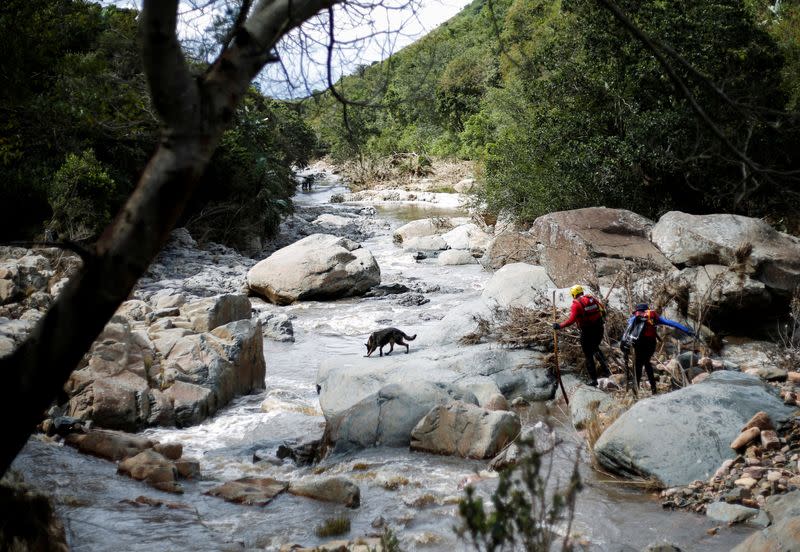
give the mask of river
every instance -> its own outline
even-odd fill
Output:
[[[325,542],[315,535],[315,527],[332,516],[347,516],[352,524],[347,539],[381,532],[373,527],[381,518],[398,536],[403,550],[468,550],[452,529],[458,524],[457,505],[464,479],[486,468],[486,462],[408,452],[404,449],[378,448],[326,458],[319,466],[299,468],[288,462],[253,461],[254,452],[270,458],[282,442],[320,437],[324,428],[314,383],[320,360],[363,355],[366,335],[378,327],[392,325],[411,333],[423,333],[453,307],[479,294],[490,275],[478,265],[441,267],[429,261],[417,262],[392,244],[391,229],[415,218],[460,214],[454,209],[413,204],[378,206],[378,219],[389,224],[376,224],[376,234],[364,242],[381,266],[383,282],[424,283],[431,291],[425,295],[431,301],[420,306],[400,306],[390,298],[360,298],[326,302],[306,302],[284,307],[294,318],[295,343],[264,341],[267,362],[266,391],[237,399],[211,419],[190,429],[151,429],[143,433],[158,440],[182,442],[185,455],[200,459],[203,480],[184,483],[184,495],[166,494],[116,474],[116,466],[34,436],[13,465],[29,483],[54,496],[59,514],[64,519],[71,548],[76,551],[276,549],[286,542],[312,546]],[[593,471],[584,455],[580,470],[586,487],[579,495],[574,529],[588,544],[588,550],[618,551],[641,550],[652,542],[670,541],[685,550],[728,551],[752,529],[723,527],[715,536],[706,532],[716,525],[700,515],[662,510],[658,498]],[[361,486],[361,507],[355,510],[284,494],[263,508],[234,505],[202,494],[221,481],[247,476],[295,479],[319,473],[348,476]],[[536,404],[523,416],[528,425],[542,419],[554,426],[564,442],[554,450],[553,477],[566,482],[581,443],[559,402],[550,405]],[[330,178],[319,180],[311,192],[297,193],[297,206],[327,204],[331,194],[345,190],[337,180]],[[140,495],[176,503],[182,507],[151,507],[132,503]],[[489,475],[476,483],[479,492],[488,496],[497,480]]]

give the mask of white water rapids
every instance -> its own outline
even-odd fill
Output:
[[[116,474],[115,464],[80,454],[71,449],[33,438],[13,466],[30,483],[53,496],[66,526],[72,551],[166,550],[274,550],[287,542],[313,546],[324,542],[313,531],[326,519],[339,514],[351,519],[350,539],[381,532],[371,524],[381,517],[398,535],[403,550],[468,550],[452,529],[458,522],[456,501],[462,496],[461,481],[486,467],[487,462],[409,452],[404,449],[378,448],[327,458],[318,466],[300,468],[274,458],[274,450],[285,441],[320,437],[324,426],[315,391],[315,377],[320,360],[363,355],[366,336],[376,328],[392,325],[410,334],[422,334],[451,308],[479,294],[490,274],[477,265],[441,267],[430,261],[416,262],[392,243],[390,229],[378,226],[376,235],[362,244],[373,252],[381,268],[383,283],[418,281],[440,290],[425,294],[431,302],[420,306],[400,306],[391,298],[358,298],[326,302],[304,302],[286,307],[284,312],[294,315],[295,343],[264,342],[267,362],[266,391],[237,399],[205,423],[186,429],[157,429],[144,432],[156,440],[182,442],[185,455],[201,460],[202,481],[183,481],[184,495],[170,495]],[[669,541],[686,550],[729,550],[751,530],[724,528],[714,537],[706,533],[714,524],[701,515],[664,511],[656,497],[620,484],[595,471],[584,460],[581,471],[586,486],[579,496],[574,530],[588,542],[590,550],[637,551],[654,542]],[[285,494],[264,507],[235,505],[202,494],[220,482],[245,476],[297,479],[322,472],[326,475],[343,475],[361,486],[361,507],[355,510]],[[555,451],[553,476],[566,482],[580,441],[559,406],[533,405],[523,422],[531,424],[542,418],[555,425],[564,441]],[[378,207],[378,217],[394,228],[414,218],[461,214],[452,210],[405,204]],[[298,205],[325,205],[333,192],[344,190],[336,180],[319,181],[313,191],[297,196]],[[129,503],[140,495],[186,504],[186,508],[139,506]],[[485,496],[492,491],[497,481],[489,476],[475,485]],[[275,460],[253,463],[256,451]],[[412,353],[420,341],[411,342]]]

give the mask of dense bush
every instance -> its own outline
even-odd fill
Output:
[[[0,205],[15,206],[0,217],[0,240],[40,238],[49,223],[61,238],[91,240],[107,224],[132,190],[159,139],[159,124],[151,107],[137,42],[137,12],[78,0],[6,0],[0,9],[0,110]],[[267,99],[254,88],[236,114],[236,126],[225,135],[211,163],[198,196],[184,215],[183,223],[191,221],[202,236],[238,245],[248,242],[248,231],[262,236],[274,231],[280,216],[289,210],[293,185],[291,165],[304,165],[317,140],[300,116],[285,104]],[[196,65],[197,72],[205,70],[201,63]]]

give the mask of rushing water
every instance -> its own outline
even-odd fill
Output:
[[[313,530],[327,518],[343,515],[351,519],[350,538],[379,533],[372,523],[381,518],[396,531],[404,550],[463,550],[467,546],[456,538],[453,528],[458,522],[455,503],[462,494],[461,483],[469,476],[485,469],[486,462],[408,452],[403,449],[376,448],[328,458],[319,466],[301,468],[274,458],[275,449],[285,441],[321,437],[324,426],[314,387],[320,360],[362,355],[365,336],[380,326],[393,325],[412,333],[423,333],[454,306],[479,294],[489,275],[477,265],[440,267],[430,262],[417,262],[392,244],[389,229],[364,242],[381,265],[383,282],[424,283],[432,292],[425,294],[431,301],[421,306],[401,307],[391,298],[362,298],[325,302],[305,302],[284,308],[294,317],[295,343],[264,342],[267,361],[266,391],[238,399],[211,419],[193,428],[148,430],[145,434],[161,441],[178,441],[184,445],[184,455],[199,458],[204,479],[184,483],[185,495],[169,495],[115,474],[115,465],[34,437],[14,465],[28,481],[54,496],[67,527],[73,551],[277,549],[283,543],[298,543],[309,547],[322,542]],[[591,550],[641,550],[649,543],[667,540],[687,550],[729,550],[751,530],[723,528],[715,537],[706,532],[715,525],[699,515],[662,510],[657,498],[596,473],[585,461],[580,465],[585,487],[579,496],[574,531],[583,536]],[[361,507],[355,510],[284,494],[265,507],[238,506],[202,494],[221,481],[247,476],[295,479],[321,473],[350,477],[361,486]],[[533,406],[524,416],[526,424],[542,419],[555,426],[564,442],[554,452],[553,477],[567,481],[580,441],[558,404]],[[460,214],[445,207],[397,205],[379,207],[379,216],[393,228],[415,218]],[[333,193],[341,190],[335,181],[325,181],[296,198],[299,205],[325,204]],[[141,495],[175,503],[180,507],[138,505],[131,502]],[[490,493],[497,481],[484,471],[476,486],[481,493]],[[274,459],[254,462],[254,455]]]

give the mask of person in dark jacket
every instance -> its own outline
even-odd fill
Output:
[[[604,318],[605,310],[601,302],[592,295],[584,293],[582,286],[576,285],[569,290],[573,298],[569,319],[561,323],[553,322],[553,330],[561,329],[576,323],[580,330],[580,343],[585,356],[587,372],[589,376],[588,385],[597,386],[597,377],[594,356],[598,356],[604,375],[611,375],[599,347],[604,335]]]
[[[647,375],[652,392],[655,396],[657,390],[653,367],[650,361],[655,351],[657,340],[657,325],[663,325],[675,328],[690,336],[694,336],[694,331],[690,328],[676,322],[663,317],[655,310],[649,309],[648,303],[638,303],[628,322],[628,332],[639,318],[644,324],[638,338],[633,345],[635,353],[635,362],[634,366],[636,382],[641,381],[642,369],[646,370]]]

